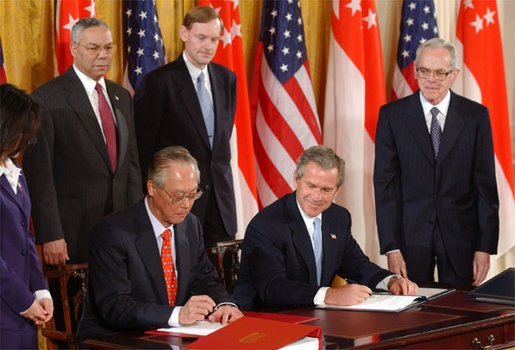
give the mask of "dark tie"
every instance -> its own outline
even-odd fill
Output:
[[[110,159],[113,172],[116,170],[117,162],[117,142],[116,129],[112,112],[106,99],[102,89],[101,85],[97,83],[95,87],[98,97],[98,108],[101,120],[103,130],[105,137],[107,149]]]
[[[177,280],[172,255],[172,250],[171,241],[170,237],[171,233],[169,229],[166,229],[161,235],[163,242],[161,252],[161,259],[165,280],[169,305],[171,306],[175,306],[177,293]]]
[[[208,135],[211,149],[213,145],[214,127],[214,114],[213,105],[204,82],[204,78],[205,76],[203,72],[201,72],[197,79],[197,91],[198,97],[202,111]]]
[[[430,111],[432,116],[431,123],[431,137],[434,153],[435,159],[439,158],[438,157],[439,150],[441,141],[442,132],[439,124],[437,118],[437,114],[438,116],[439,112],[438,108],[434,107]]]
[[[314,241],[314,251],[317,273],[317,282],[319,286],[321,281],[322,263],[322,257],[323,253],[322,248],[322,239],[321,222],[320,218],[314,218],[314,229],[313,233]]]

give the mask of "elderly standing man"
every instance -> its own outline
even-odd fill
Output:
[[[83,339],[112,334],[128,330],[141,330],[189,324],[207,317],[212,322],[229,323],[241,317],[241,313],[220,283],[216,269],[207,257],[204,247],[202,227],[198,218],[190,212],[194,202],[201,197],[202,192],[199,188],[200,174],[196,161],[184,147],[172,146],[163,149],[156,153],[150,166],[147,183],[148,195],[138,203],[106,218],[94,227],[91,239],[90,250],[89,291],[84,313],[79,326],[79,337]]]
[[[459,73],[456,64],[456,49],[451,43],[439,38],[435,38],[421,44],[416,51],[415,74],[420,90],[407,97],[381,107],[377,129],[374,180],[377,221],[381,252],[387,256],[388,268],[393,272],[425,285],[434,284],[434,269],[436,264],[438,272],[438,284],[447,287],[469,289],[480,284],[485,278],[489,269],[490,254],[495,254],[497,250],[499,226],[498,212],[499,206],[495,174],[493,142],[488,109],[484,106],[456,94],[450,90]]]
[[[351,215],[345,208],[333,203],[344,177],[344,161],[329,148],[322,146],[314,146],[306,150],[299,157],[294,175],[296,191],[279,199],[264,209],[254,217],[247,228],[243,244],[241,267],[234,294],[240,306],[245,309],[256,309],[272,306],[284,306],[293,307],[322,304],[337,305],[352,305],[360,303],[369,297],[374,289],[388,290],[395,294],[415,294],[418,286],[407,279],[394,275],[371,262],[364,254],[351,234]],[[347,279],[349,283],[344,286],[330,287],[336,276]]]

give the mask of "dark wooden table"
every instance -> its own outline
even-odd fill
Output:
[[[416,308],[397,313],[329,310],[315,309],[300,309],[281,311],[288,314],[319,317],[317,320],[306,323],[321,327],[323,331],[323,346],[328,349],[359,348],[434,348],[446,349],[455,348],[479,349],[487,346],[497,349],[515,347],[515,308],[506,305],[483,303],[468,300],[464,292],[454,292]],[[170,349],[172,344],[183,349],[195,339],[156,335],[149,335],[142,332],[129,332],[112,336],[85,340],[82,345],[90,348],[159,349]]]

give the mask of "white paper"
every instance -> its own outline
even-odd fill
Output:
[[[387,294],[374,294],[361,303],[356,305],[348,306],[341,306],[321,304],[316,307],[321,308],[340,309],[345,310],[360,310],[391,311],[400,311],[404,309],[422,297],[418,296],[392,295]]]
[[[198,321],[190,325],[184,325],[179,327],[163,328],[158,329],[158,331],[168,332],[173,333],[193,335],[204,336],[209,334],[223,327],[220,322],[216,322],[212,323],[208,321]]]
[[[304,337],[297,341],[285,346],[280,348],[280,350],[318,350],[319,348],[319,340],[318,338],[308,337]]]

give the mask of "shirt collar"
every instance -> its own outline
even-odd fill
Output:
[[[421,91],[420,91],[419,95],[423,110],[425,116],[429,114],[431,109],[434,107],[438,108],[439,112],[445,116],[447,115],[450,102],[450,98],[451,94],[449,89],[445,97],[437,105],[433,105],[429,102],[426,100]]]
[[[200,69],[190,62],[185,52],[183,52],[183,58],[184,60],[190,75],[192,79],[196,81],[201,72],[204,72],[204,79],[208,79],[208,65],[206,65],[201,69]]]
[[[19,176],[21,172],[21,168],[17,167],[13,161],[9,158],[7,157],[2,166],[0,163],[0,177],[4,174],[11,176],[15,176],[17,177]]]
[[[156,239],[160,237],[163,232],[167,229],[169,229],[173,234],[173,225],[166,227],[164,227],[161,223],[155,216],[150,209],[148,202],[148,196],[146,196],[144,200],[145,207],[152,226]]]
[[[73,64],[73,68],[79,79],[83,85],[88,95],[92,95],[94,90],[97,83],[101,85],[103,89],[103,91],[107,91],[104,77],[102,77],[97,81],[89,77],[82,72]]]

